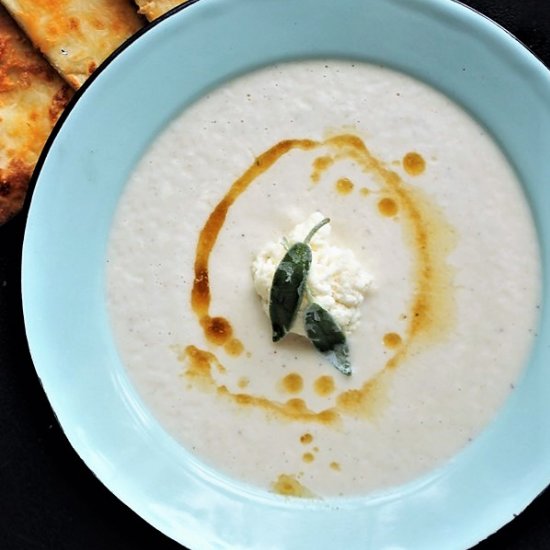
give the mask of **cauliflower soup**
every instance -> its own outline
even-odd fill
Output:
[[[365,63],[328,60],[278,64],[240,77],[207,94],[173,121],[143,156],[124,190],[112,228],[107,265],[107,293],[112,326],[121,358],[141,397],[167,431],[205,464],[244,482],[280,494],[316,498],[357,495],[407,482],[445,462],[467,445],[494,418],[525,367],[536,327],[540,284],[539,248],[529,209],[513,170],[484,128],[447,97],[404,74]],[[319,216],[331,218],[318,239],[331,239],[326,248],[312,240],[311,294],[345,324],[353,373],[347,377],[333,367],[297,329],[274,344],[267,309],[270,276],[291,239],[298,242]]]

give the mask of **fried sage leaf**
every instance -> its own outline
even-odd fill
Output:
[[[325,218],[311,229],[302,243],[297,243],[290,247],[275,271],[271,287],[269,310],[272,327],[272,338],[275,343],[285,336],[290,329],[295,319],[304,295],[308,275],[312,259],[312,254],[309,243],[314,234],[323,226],[330,222],[330,218]]]
[[[304,320],[305,330],[308,337],[315,347],[326,356],[333,366],[345,375],[351,375],[351,365],[349,357],[349,349],[344,332],[338,325],[329,312],[316,303],[311,303],[305,311]]]
[[[307,276],[311,265],[312,257],[311,249],[304,243],[295,243],[287,252],[276,269],[271,287],[269,311],[272,327],[272,338],[275,343],[286,335],[295,319],[303,298]]]

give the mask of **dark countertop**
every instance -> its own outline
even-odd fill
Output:
[[[65,549],[133,549],[137,548],[176,549],[182,548],[152,528],[114,497],[92,474],[69,445],[47,401],[33,367],[25,340],[20,295],[20,263],[25,219],[22,215],[0,229],[0,464],[0,550]],[[550,67],[550,2],[546,0],[464,0],[463,2],[492,18],[517,37]],[[546,550],[550,547],[550,490],[547,490],[513,521],[488,539],[477,546],[475,550]]]

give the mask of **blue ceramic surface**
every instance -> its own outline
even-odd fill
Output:
[[[439,550],[466,548],[489,535],[522,510],[550,481],[550,315],[548,311],[550,215],[550,74],[542,64],[504,30],[458,3],[445,0],[199,0],[159,22],[110,59],[84,89],[61,122],[41,166],[28,220],[23,259],[23,294],[25,319],[32,356],[45,390],[71,444],[94,473],[119,498],[159,530],[194,550],[219,548],[296,549],[354,548]],[[382,64],[405,72],[443,91],[473,114],[492,133],[518,172],[533,210],[543,253],[544,293],[538,337],[526,373],[496,419],[473,444],[440,469],[408,485],[366,497],[320,501],[285,498],[245,486],[205,468],[165,433],[138,398],[118,358],[107,318],[104,273],[107,240],[118,198],[137,160],[166,123],[208,90],[232,77],[273,62],[306,58],[350,58]]]

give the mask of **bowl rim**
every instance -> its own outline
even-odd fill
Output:
[[[223,3],[223,0],[189,0],[188,2],[174,8],[167,13],[145,26],[113,52],[75,94],[59,119],[46,143],[38,161],[31,182],[24,216],[32,215],[31,201],[50,152],[71,114],[82,98],[107,69],[116,60],[143,36],[151,32],[165,21],[173,19],[176,15],[190,9],[194,4]],[[464,4],[458,0],[430,0],[424,4],[447,10],[449,5],[455,5],[481,17],[488,26],[493,29],[499,29],[521,49],[522,55],[528,53],[531,59],[536,59],[547,78],[550,74],[548,69],[545,65],[526,45],[504,28],[473,8]],[[28,236],[26,230],[23,257],[22,278],[24,310],[26,323],[31,314],[32,307],[25,298],[27,283],[29,246],[27,241],[32,239],[32,231],[36,230],[31,228]],[[470,543],[476,543],[512,518],[509,514],[504,518],[499,518],[483,535],[477,534],[470,537]],[[110,482],[98,474],[96,469],[85,460],[86,464],[117,497],[132,508],[132,504],[110,486]],[[519,505],[515,506],[515,512],[522,510],[550,483],[550,474],[546,474],[546,485],[540,487],[536,494],[532,494]],[[147,521],[168,535],[173,536],[141,513],[137,512]],[[284,501],[280,501],[282,507],[292,507],[296,504],[299,508],[303,508],[303,503],[291,503]],[[66,434],[71,444],[77,453],[82,457],[79,446]],[[34,361],[34,347],[31,341],[34,336],[29,336],[29,348]],[[420,484],[431,483],[433,476],[419,481]],[[253,490],[248,497],[262,499]],[[36,370],[40,378],[38,352],[37,354]],[[50,400],[50,393],[41,379],[45,391]],[[195,547],[200,548],[201,541],[197,539]],[[404,3],[400,0],[389,0],[394,3]],[[65,432],[65,428],[60,418],[60,424]],[[346,503],[341,503],[344,508]]]

